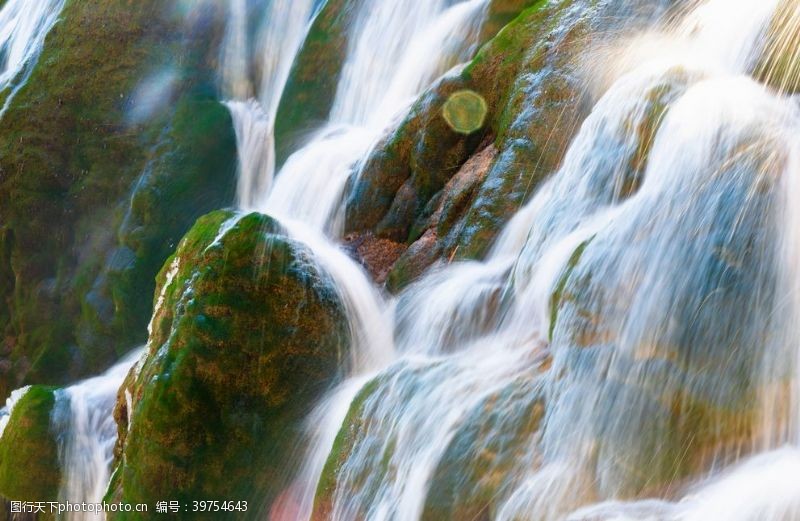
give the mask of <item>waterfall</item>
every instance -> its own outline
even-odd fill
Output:
[[[46,36],[57,21],[66,0],[7,0],[0,10],[0,95],[3,99],[3,104],[0,110],[0,117],[5,112],[14,96],[25,84],[43,47]]]
[[[347,372],[353,376],[319,405],[308,425],[308,450],[305,463],[295,476],[294,485],[271,508],[271,518],[291,520],[308,518],[311,513],[316,485],[333,441],[353,398],[376,369],[387,366],[395,357],[390,314],[380,293],[372,286],[363,270],[330,240],[339,238],[343,227],[343,194],[346,182],[354,173],[356,166],[386,129],[427,85],[453,65],[469,58],[474,52],[487,1],[481,0],[420,2],[412,0],[365,2],[352,25],[350,42],[329,121],[314,133],[308,144],[290,156],[272,184],[272,131],[274,111],[262,116],[257,124],[246,120],[246,115],[259,108],[250,101],[250,108],[228,103],[234,116],[240,150],[239,205],[252,206],[280,220],[292,236],[310,246],[322,268],[332,276],[349,314],[353,357]],[[284,48],[270,55],[273,63],[291,60],[298,47]],[[286,80],[281,77],[270,82],[269,99],[276,100],[275,94]],[[282,11],[283,20],[300,21]],[[290,37],[298,26],[288,23]],[[245,171],[260,172],[261,176],[244,175]],[[243,193],[255,196],[244,200]]]
[[[114,447],[117,439],[117,427],[113,414],[118,392],[131,367],[139,360],[144,352],[144,348],[135,350],[101,376],[88,379],[59,391],[56,397],[56,406],[53,413],[53,428],[58,434],[59,458],[62,469],[62,478],[59,494],[59,501],[75,504],[100,504],[108,488]],[[94,520],[98,517],[93,513],[69,512],[66,519],[78,520]]]
[[[330,412],[322,422],[319,409],[311,418],[318,425],[306,463],[292,500],[274,505],[279,519],[307,518],[321,462],[333,444],[330,427],[346,417],[343,404],[360,396],[327,509],[330,519],[420,519],[436,484],[449,469],[465,500],[492,492],[493,519],[782,519],[797,515],[798,491],[789,477],[797,470],[796,447],[798,399],[775,382],[797,383],[796,299],[797,210],[791,195],[797,188],[800,113],[794,100],[764,87],[753,78],[780,3],[710,0],[694,4],[670,25],[632,36],[615,51],[610,83],[575,137],[560,167],[508,225],[486,261],[454,264],[429,274],[391,302],[396,354],[390,363],[357,376],[319,405]],[[401,109],[406,77],[382,77],[381,66],[406,63],[392,43],[372,40],[386,34],[378,20],[395,17],[397,29],[415,16],[379,2],[359,19],[329,125],[289,159],[261,208],[285,220],[294,219],[336,237],[342,185],[393,112]],[[422,41],[423,30],[409,23],[416,36],[399,39],[407,49]],[[474,462],[491,483],[467,481]],[[436,20],[442,25],[455,11],[472,5],[464,1]],[[365,66],[372,49],[382,51],[372,68]],[[755,446],[764,452],[736,466]]]
[[[311,519],[324,493],[324,517],[336,520],[488,519],[545,521],[680,520],[780,521],[800,518],[800,302],[800,101],[790,94],[798,70],[774,65],[781,51],[796,54],[797,0],[695,0],[636,34],[619,34],[606,44],[601,74],[588,48],[585,66],[592,106],[557,167],[515,214],[484,259],[437,266],[397,296],[387,297],[340,247],[345,187],[380,138],[434,79],[474,55],[488,0],[375,0],[361,4],[351,25],[343,68],[329,117],[275,173],[273,132],[278,102],[318,4],[311,0],[228,0],[229,16],[219,73],[239,145],[238,207],[265,212],[280,221],[287,234],[306,245],[334,283],[347,313],[352,342],[342,381],[311,410],[285,491],[267,508],[270,520]],[[105,492],[116,433],[112,413],[119,387],[141,350],[100,376],[59,391],[54,416],[64,473],[60,500],[97,503]],[[0,436],[10,410],[25,390],[19,390],[0,413]],[[328,462],[336,464],[334,475],[322,477]],[[26,3],[8,0],[5,11]]]
[[[455,63],[465,60],[474,51],[487,0],[467,0],[450,5],[440,0],[421,3],[414,0],[367,2],[351,30],[357,35],[351,43],[328,123],[317,131],[309,143],[292,154],[281,170],[271,191],[263,193],[257,209],[276,217],[296,219],[331,236],[340,237],[343,227],[343,210],[342,199],[346,183],[356,166],[392,120],[400,114],[423,88]]]
[[[270,190],[275,167],[274,150],[274,121],[282,92],[295,56],[306,34],[314,6],[314,0],[268,0],[263,15],[263,24],[256,36],[252,36],[249,21],[253,15],[246,0],[230,0],[228,23],[222,57],[221,76],[224,94],[233,119],[238,142],[239,164],[239,180],[237,188],[237,204],[245,208],[252,208],[261,194]]]

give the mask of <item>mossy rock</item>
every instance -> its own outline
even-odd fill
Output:
[[[284,235],[279,225],[268,216],[218,211],[201,218],[183,240],[159,276],[147,358],[141,366],[133,369],[121,390],[115,414],[119,426],[118,461],[109,495],[114,501],[149,502],[169,498],[183,502],[209,498],[249,500],[253,517],[256,508],[278,495],[293,467],[292,452],[300,437],[302,420],[321,394],[337,381],[350,339],[345,312],[331,279],[315,264],[309,249]]]
[[[404,119],[393,128],[374,149],[349,193],[347,205],[347,228],[349,232],[375,231],[379,236],[396,240],[409,241],[413,223],[418,220],[430,201],[488,137],[493,137],[494,127],[488,123],[494,119],[498,104],[492,93],[503,89],[511,74],[501,77],[496,70],[487,71],[487,89],[482,89],[470,75],[467,68],[447,74],[421,95]],[[487,124],[470,127],[471,132],[464,133],[453,128],[445,119],[443,109],[453,95],[457,95],[462,91],[486,102]],[[530,5],[545,2],[515,1],[494,1],[489,7],[489,17],[482,28],[481,41],[485,41],[495,36],[502,24]],[[485,47],[490,49],[506,29]],[[509,59],[508,65],[520,66]]]
[[[333,104],[342,70],[350,42],[352,26],[365,0],[325,0],[312,23],[305,40],[297,54],[280,101],[275,124],[276,164],[280,166],[301,141],[304,135],[326,121]]]
[[[193,222],[205,212],[227,204],[233,197],[236,175],[236,141],[229,112],[206,87],[198,87],[180,98],[176,104],[174,115],[145,165],[142,176],[136,186],[117,231],[118,243],[106,256],[105,262],[82,301],[82,311],[78,328],[78,345],[94,345],[104,338],[111,343],[114,339],[141,338],[152,309],[152,294],[155,288],[155,277],[164,261],[174,250],[183,235]]]
[[[0,440],[0,495],[7,499],[19,501],[53,501],[57,499],[61,477],[56,436],[51,427],[51,417],[55,403],[55,389],[41,386],[31,386],[14,406],[10,417]]]
[[[380,388],[390,376],[379,376],[366,383],[353,400],[341,428],[338,433],[327,459],[320,478],[315,496],[313,512],[311,517],[312,521],[322,521],[330,518],[332,512],[340,468],[353,453],[359,435],[368,430],[371,423],[368,411],[368,400],[376,400],[379,395]],[[365,468],[364,471],[380,476],[386,472],[386,468]],[[365,501],[368,496],[362,495]]]
[[[432,471],[421,518],[425,520],[452,519],[488,519],[485,515],[492,510],[502,498],[503,487],[515,473],[535,463],[528,457],[536,445],[545,407],[543,370],[547,365],[535,362],[501,389],[487,393],[455,426],[455,433]],[[405,400],[411,401],[424,385],[455,369],[446,363],[434,363],[420,367],[413,364],[399,363],[367,382],[355,397],[329,454],[318,485],[312,519],[316,521],[330,519],[334,509],[346,507],[336,503],[337,499],[355,500],[346,506],[348,515],[357,518],[370,518],[370,505],[381,492],[383,484],[401,479],[396,473],[403,462],[394,459],[397,444],[407,442],[394,420],[379,417],[379,412],[386,414],[386,402],[402,407]],[[350,464],[354,458],[359,462],[356,467]]]
[[[420,97],[404,120],[383,139],[367,160],[358,179],[349,192],[347,208],[347,228],[349,232],[375,231],[381,236],[412,242],[424,234],[413,225],[425,217],[426,211],[449,181],[472,156],[484,151],[487,140],[494,143],[499,153],[486,181],[456,218],[463,221],[485,195],[489,185],[498,188],[503,184],[497,175],[529,179],[531,175],[508,172],[510,164],[502,157],[521,142],[508,136],[509,118],[523,107],[522,99],[510,109],[512,96],[521,97],[517,78],[529,78],[544,68],[547,51],[553,44],[548,33],[562,18],[563,3],[523,2],[527,8],[483,47],[468,65],[445,76]],[[464,134],[452,128],[443,115],[443,109],[452,96],[462,91],[474,93],[486,102],[486,124],[472,133]],[[466,224],[458,223],[463,235],[470,235],[469,241],[456,236],[439,248],[443,256],[450,257],[457,247],[459,259],[480,256],[460,250],[485,250],[474,246],[478,241],[474,236],[478,229],[492,238],[499,230],[501,221],[476,223],[466,218]],[[547,83],[550,95],[547,108],[555,114],[562,113],[562,106],[550,102],[558,90],[555,75],[542,74],[541,81]],[[507,197],[508,213],[515,211],[520,202]],[[542,163],[542,171],[547,171],[555,161]],[[530,125],[535,124],[530,113],[526,113]],[[502,16],[520,12],[513,8]],[[530,159],[533,165],[537,163],[535,153]],[[528,142],[533,138],[526,133],[525,138]]]
[[[412,247],[401,259],[396,276],[389,275],[394,290],[402,288],[425,271],[408,267],[434,265],[437,257],[445,261],[483,258],[508,220],[530,199],[545,178],[554,172],[591,105],[579,65],[589,34],[598,39],[632,21],[631,6],[620,2],[563,1],[499,2],[490,6],[489,25],[498,25],[516,16],[489,41],[465,67],[451,72],[420,96],[407,116],[375,147],[349,191],[347,202],[347,231],[352,234],[373,231],[376,235],[412,244],[423,236],[428,243],[435,236],[434,247]],[[497,151],[479,186],[470,189],[469,198],[449,217],[447,234],[435,229],[428,219],[447,194],[447,184],[470,159],[483,153],[488,139]],[[488,111],[485,126],[466,136],[449,127],[441,113],[450,96],[460,91],[474,92],[485,101]]]
[[[163,1],[67,0],[60,19],[46,38],[43,51],[25,86],[17,93],[0,122],[0,196],[6,203],[0,209],[0,287],[3,372],[0,376],[0,397],[26,382],[61,384],[102,370],[132,346],[143,342],[155,274],[178,240],[200,214],[229,203],[236,162],[233,128],[224,108],[215,104],[213,58],[223,27],[212,9],[192,22],[180,18]],[[145,117],[131,118],[141,107],[137,91],[163,70],[172,71],[173,80],[163,93],[163,103]],[[145,198],[151,199],[147,210],[141,210]]]
[[[386,281],[386,288],[393,293],[398,293],[409,284],[423,275],[428,268],[442,261],[447,262],[453,258],[453,252],[449,247],[460,236],[463,212],[473,204],[476,195],[497,154],[497,150],[491,142],[479,152],[473,155],[445,185],[443,189],[433,198],[411,228],[409,239],[412,243],[391,268]],[[443,259],[444,252],[448,252],[448,257]]]

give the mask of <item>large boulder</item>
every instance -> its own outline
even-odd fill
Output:
[[[149,502],[169,498],[186,502],[197,499],[233,499],[250,501],[251,511],[278,493],[291,463],[292,449],[299,438],[301,422],[320,394],[336,382],[350,337],[344,309],[330,277],[316,265],[308,248],[285,236],[277,223],[267,216],[219,211],[201,218],[184,239],[159,276],[147,358],[133,369],[121,390],[115,414],[119,427],[118,460],[108,497],[127,502]]]
[[[543,180],[557,168],[582,119],[587,115],[591,100],[584,83],[582,57],[593,38],[601,39],[626,23],[637,23],[630,13],[631,6],[617,0],[598,2],[541,0],[534,2],[494,2],[487,25],[498,24],[518,15],[481,48],[472,61],[444,76],[417,100],[406,117],[391,129],[369,156],[348,194],[346,230],[352,235],[374,234],[409,246],[387,278],[391,291],[399,291],[437,261],[483,258],[504,225],[533,194]],[[487,114],[483,126],[467,134],[448,124],[444,111],[454,96],[466,90],[484,99]],[[439,217],[447,205],[449,214],[444,223]],[[653,10],[663,3],[642,1]]]
[[[154,276],[181,236],[201,214],[229,203],[232,198],[236,164],[235,136],[228,113],[215,99],[213,65],[223,26],[213,7],[186,18],[175,9],[181,2],[108,0],[67,1],[59,20],[46,38],[42,53],[25,86],[15,95],[0,122],[0,263],[0,328],[0,398],[24,383],[60,384],[102,370],[121,354],[144,341],[144,327],[149,317]]]
[[[407,483],[410,487],[425,485],[418,493],[426,495],[419,518],[426,520],[453,519],[490,519],[504,498],[515,472],[534,468],[538,464],[531,458],[545,410],[545,389],[541,366],[532,365],[499,389],[488,389],[483,397],[461,396],[472,404],[451,427],[453,434],[441,454],[430,453],[429,457],[435,457],[428,480],[415,476],[419,483]],[[436,393],[436,380],[447,380],[445,374],[459,371],[456,364],[438,363],[422,366],[400,362],[366,383],[354,399],[327,459],[317,488],[312,519],[318,521],[330,519],[334,513],[355,518],[370,518],[387,485],[407,478],[408,462],[398,457],[397,453],[415,441],[408,428],[405,406],[419,399],[413,394],[421,389]],[[441,411],[427,411],[436,417]],[[424,440],[433,444],[441,440]]]
[[[746,125],[738,136],[728,126],[718,132],[729,143],[728,154],[713,153],[704,163],[688,163],[684,170],[670,163],[671,171],[683,173],[665,192],[648,191],[621,213],[616,225],[604,228],[577,248],[565,266],[551,298],[551,343],[554,354],[554,370],[567,385],[553,395],[553,424],[570,425],[572,447],[580,446],[580,440],[591,440],[594,459],[592,481],[600,497],[630,498],[663,493],[716,466],[733,462],[757,445],[765,376],[773,370],[768,392],[784,396],[791,381],[790,371],[777,367],[765,371],[783,326],[778,301],[780,268],[774,256],[774,244],[780,239],[774,209],[781,196],[774,162],[752,143],[765,138]],[[684,142],[670,142],[670,151],[687,149],[701,139],[690,133]],[[790,414],[781,402],[775,404],[775,418]],[[590,406],[582,405],[579,396],[591,396]]]

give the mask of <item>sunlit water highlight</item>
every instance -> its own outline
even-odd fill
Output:
[[[105,496],[109,482],[114,448],[117,438],[117,426],[113,416],[113,412],[120,386],[132,367],[143,355],[145,349],[136,349],[101,376],[88,379],[59,391],[56,397],[56,404],[53,414],[53,429],[57,434],[59,446],[59,458],[62,469],[62,478],[59,494],[59,502],[99,504]],[[73,521],[96,521],[100,517],[96,513],[68,512],[64,518]]]
[[[0,94],[3,98],[0,116],[5,112],[14,96],[27,81],[42,50],[46,36],[57,21],[66,0],[7,0],[0,10]]]

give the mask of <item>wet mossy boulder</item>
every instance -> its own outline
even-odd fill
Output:
[[[347,207],[347,231],[374,230],[377,234],[412,244],[420,238],[431,239],[416,223],[424,222],[437,208],[436,200],[447,196],[447,183],[473,155],[481,154],[490,143],[496,151],[481,183],[473,189],[451,225],[462,231],[445,246],[440,237],[436,242],[440,257],[475,258],[482,254],[507,218],[518,208],[524,198],[513,194],[514,185],[524,186],[523,191],[553,169],[571,135],[572,122],[562,130],[556,117],[568,106],[576,106],[567,52],[555,54],[555,49],[567,36],[556,32],[555,27],[568,26],[564,13],[567,2],[538,2],[528,7],[483,47],[469,64],[446,75],[420,97],[404,120],[384,138],[364,164],[361,174],[350,190]],[[475,93],[485,101],[487,112],[484,126],[469,134],[464,134],[448,125],[442,110],[452,96],[463,91]],[[506,206],[506,211],[493,218],[485,207],[491,198],[492,204]],[[514,120],[525,121],[514,129],[519,138],[511,133]],[[521,84],[523,79],[537,82],[535,86]],[[410,281],[403,280],[393,285],[401,287]],[[533,108],[542,108],[534,115]],[[520,154],[515,160],[510,154]]]
[[[305,40],[298,52],[280,100],[275,124],[276,164],[281,165],[302,140],[305,134],[326,121],[333,104],[352,33],[351,28],[365,0],[324,0],[323,4],[311,25]]]
[[[724,135],[736,145],[687,172],[667,193],[640,192],[612,226],[605,227],[575,250],[555,287],[552,297],[551,345],[555,375],[570,386],[553,398],[554,410],[566,415],[558,421],[575,433],[592,442],[595,462],[593,481],[601,497],[630,498],[651,495],[667,495],[712,466],[730,464],[752,449],[757,440],[765,385],[776,397],[784,396],[792,376],[776,366],[772,382],[762,381],[764,364],[770,361],[774,332],[782,329],[776,298],[780,276],[771,245],[779,239],[773,210],[780,190],[761,149],[747,147],[755,138],[746,131],[739,136]],[[790,414],[780,398],[775,399],[775,418],[784,418]],[[689,134],[684,142],[671,142],[674,151],[695,144],[696,136]],[[590,407],[580,405],[580,396],[594,396]],[[681,219],[675,220],[675,207],[681,207]],[[620,424],[612,419],[624,416],[630,420]]]
[[[311,517],[312,521],[323,521],[331,518],[333,510],[341,468],[354,453],[360,436],[364,434],[374,422],[370,415],[370,401],[374,402],[380,395],[381,387],[391,375],[383,375],[375,378],[366,383],[354,398],[342,425],[336,437],[321,474],[315,497],[313,511]],[[378,468],[366,464],[363,469],[364,474],[368,473],[378,479],[384,478],[387,471],[386,467],[382,465]],[[372,497],[369,490],[349,491],[354,494],[358,492],[363,504],[359,506],[368,507],[367,503]],[[384,440],[380,437],[373,437],[378,448]],[[367,481],[366,477],[363,482]]]
[[[417,100],[406,117],[390,130],[368,157],[348,193],[346,232],[360,234],[370,231],[379,236],[406,243],[410,247],[388,278],[392,292],[404,287],[438,260],[482,259],[507,221],[534,194],[540,183],[557,169],[568,146],[591,106],[581,61],[592,42],[589,35],[600,40],[631,22],[631,4],[615,0],[600,2],[567,0],[514,3],[503,9],[504,1],[492,5],[488,24],[510,21],[464,66],[445,75]],[[449,126],[442,111],[453,95],[463,91],[475,93],[486,102],[487,113],[484,125],[468,135]],[[480,182],[465,192],[452,194],[449,182],[472,159],[485,153],[488,143],[494,147],[494,156],[481,174]],[[440,223],[430,217],[436,214],[441,201],[452,197],[459,202],[458,210],[447,219],[447,233],[442,236]]]
[[[496,519],[497,507],[505,498],[513,481],[509,477],[537,468],[539,432],[546,408],[542,378],[535,373],[516,378],[503,389],[486,397],[464,420],[437,464],[432,476],[421,519],[425,521],[434,521],[442,519],[464,519],[485,520]]]
[[[177,242],[198,216],[231,201],[236,164],[235,138],[229,115],[215,100],[213,64],[223,25],[215,7],[190,16],[178,15],[178,1],[67,0],[58,21],[48,35],[41,54],[25,86],[17,93],[0,121],[0,255],[0,358],[0,398],[26,382],[61,384],[104,369],[121,354],[145,340],[144,328],[149,317],[154,276]]]
[[[23,501],[56,501],[61,477],[56,436],[51,426],[51,417],[56,401],[54,388],[39,386],[30,386],[15,403],[0,438],[0,496],[10,500]]]
[[[483,397],[461,397],[475,402],[452,426],[453,436],[442,446],[429,447],[445,449],[440,453],[430,452],[431,474],[420,493],[426,495],[420,516],[424,520],[455,519],[488,519],[518,474],[539,465],[536,460],[540,427],[546,409],[543,371],[547,369],[547,360],[542,356],[526,367],[521,367],[518,375],[501,388],[489,388]],[[407,477],[408,463],[397,457],[398,448],[413,442],[414,437],[403,423],[406,418],[392,415],[402,414],[406,403],[417,400],[416,393],[428,386],[435,391],[436,381],[445,378],[444,374],[458,370],[456,365],[435,362],[424,365],[398,363],[364,384],[352,402],[323,469],[316,494],[312,519],[318,521],[330,519],[333,513],[359,519],[371,518],[377,499],[385,490],[385,485]],[[439,443],[439,439],[415,441]]]
[[[115,414],[119,426],[118,459],[108,496],[115,501],[148,502],[169,498],[184,502],[209,498],[249,500],[253,516],[256,508],[279,493],[292,469],[294,444],[300,439],[302,421],[319,396],[337,382],[350,339],[344,308],[329,276],[316,265],[308,248],[286,236],[277,223],[267,216],[218,211],[199,219],[160,273],[146,359],[131,371],[120,392]]]

